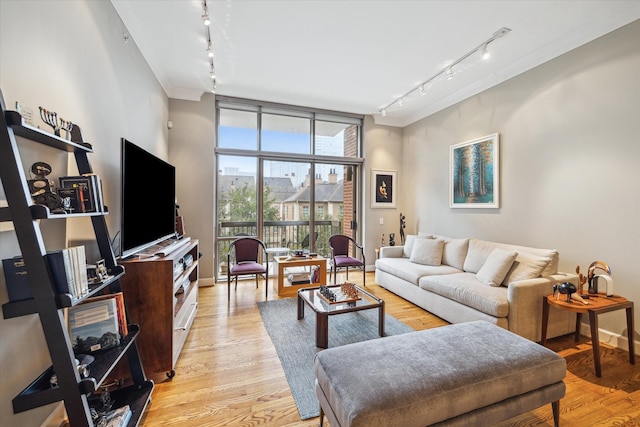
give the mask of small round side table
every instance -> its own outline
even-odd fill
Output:
[[[635,365],[634,343],[633,336],[634,330],[633,307],[633,302],[623,297],[614,295],[609,297],[603,294],[590,294],[587,300],[590,304],[586,305],[579,301],[573,300],[566,301],[566,295],[561,295],[560,299],[556,299],[556,295],[550,295],[543,297],[543,304],[541,344],[545,346],[550,305],[558,309],[576,313],[576,319],[575,342],[579,341],[582,314],[588,313],[590,327],[595,369],[595,373],[597,377],[601,377],[601,371],[600,354],[598,330],[598,320],[597,316],[602,313],[623,309],[626,311],[627,329],[629,348],[629,362]]]

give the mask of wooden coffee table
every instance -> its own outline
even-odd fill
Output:
[[[298,310],[297,320],[304,319],[305,305],[308,305],[316,314],[316,346],[322,348],[328,348],[328,320],[329,316],[377,308],[379,318],[378,322],[379,336],[384,337],[384,320],[385,316],[384,307],[384,301],[359,287],[355,286],[361,299],[351,302],[328,303],[319,293],[320,287],[314,287],[299,289],[297,294]],[[335,291],[340,289],[340,285],[327,286],[331,290]]]
[[[589,295],[588,306],[577,300],[566,301],[566,295],[561,295],[560,299],[556,299],[555,295],[549,295],[543,298],[543,309],[541,339],[541,344],[545,346],[550,306],[563,310],[576,313],[576,318],[575,341],[579,341],[582,314],[588,313],[590,326],[596,376],[601,378],[601,370],[600,353],[598,329],[598,314],[622,309],[626,309],[627,328],[629,347],[629,360],[631,364],[635,364],[634,344],[633,335],[634,328],[633,309],[633,302],[621,296],[612,296],[608,297],[602,293],[595,295]]]

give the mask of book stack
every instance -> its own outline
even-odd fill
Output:
[[[84,246],[75,246],[46,253],[45,257],[49,265],[49,269],[57,294],[70,293],[74,299],[80,298],[89,292],[89,286],[87,272],[87,265]],[[2,260],[9,299],[13,302],[33,298],[28,283],[27,269],[22,256]]]

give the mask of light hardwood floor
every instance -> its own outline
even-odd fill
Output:
[[[199,310],[191,332],[176,366],[176,375],[171,381],[162,376],[153,378],[156,384],[151,403],[140,425],[149,427],[166,425],[185,426],[318,426],[319,418],[301,421],[276,352],[262,322],[256,303],[264,299],[264,282],[260,280],[260,288],[256,290],[254,281],[239,283],[237,293],[232,288],[231,302],[227,304],[227,286],[222,284],[201,288]],[[593,369],[593,357],[589,339],[584,336],[577,346],[571,336],[548,340],[548,347],[565,357],[568,363],[566,396],[560,401],[562,427],[607,426],[640,426],[640,362],[630,366],[627,352],[602,344],[602,378],[596,378]],[[374,284],[374,273],[367,273],[367,289],[386,301],[386,312],[417,330],[441,326],[447,323]],[[511,419],[498,426],[553,426],[551,406],[547,405],[529,413]],[[269,299],[277,299],[270,287]],[[350,279],[357,281],[359,274],[351,274]]]

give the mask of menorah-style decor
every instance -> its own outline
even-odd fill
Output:
[[[61,136],[61,130],[64,130],[66,133],[66,139],[69,140],[71,139],[71,132],[74,126],[71,121],[67,121],[60,117],[59,120],[57,113],[53,111],[48,110],[40,106],[39,109],[41,118],[44,123],[51,127],[52,127],[53,131],[56,136]]]

